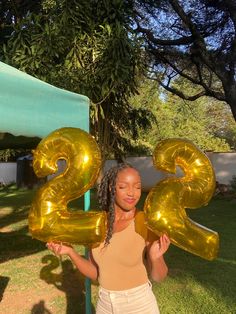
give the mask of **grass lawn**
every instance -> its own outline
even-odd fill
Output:
[[[84,279],[75,269],[69,260],[64,256],[61,261],[47,250],[44,243],[30,237],[27,227],[27,217],[30,205],[34,196],[35,190],[17,190],[13,187],[6,190],[0,190],[0,298],[0,314],[85,314],[85,296]],[[219,233],[220,237],[220,251],[217,259],[210,262],[182,250],[172,245],[166,255],[166,260],[169,267],[169,276],[162,284],[152,284],[162,314],[170,314],[174,313],[183,314],[224,314],[236,313],[236,200],[213,199],[207,207],[189,211],[189,216],[195,221]],[[96,300],[97,284],[92,283],[92,301],[94,306]],[[95,209],[97,207],[94,194],[91,192],[91,208]],[[82,199],[71,203],[70,207],[82,207]],[[82,254],[84,253],[83,247],[77,246],[78,251]],[[146,196],[144,193],[140,205],[140,209]]]

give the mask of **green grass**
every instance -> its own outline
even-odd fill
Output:
[[[206,314],[219,313],[236,313],[236,251],[235,243],[236,239],[236,201],[212,200],[208,206],[197,210],[189,210],[189,216],[195,221],[219,233],[220,239],[220,248],[218,258],[213,261],[208,261],[184,251],[176,247],[172,246],[166,255],[166,260],[170,268],[168,279],[160,285],[154,284],[154,290],[159,301],[160,307],[162,313],[202,313]]]
[[[18,190],[13,187],[7,189],[0,189],[0,298],[3,293],[0,305],[0,313],[23,314],[43,313],[52,314],[80,314],[85,313],[85,294],[84,279],[75,269],[67,258],[63,257],[61,261],[53,255],[46,249],[45,244],[32,238],[28,232],[27,223],[28,212],[36,190]],[[166,260],[169,267],[169,276],[162,284],[153,283],[153,287],[162,314],[189,314],[236,313],[236,245],[236,202],[222,199],[214,199],[206,207],[189,211],[189,216],[195,221],[219,233],[220,239],[220,249],[218,258],[211,262],[184,251],[172,245],[166,255]],[[71,202],[70,208],[83,208],[83,199]],[[92,190],[91,197],[91,208],[98,209],[95,195]],[[92,283],[92,300],[95,305],[96,299],[97,285]],[[143,195],[138,208],[142,208],[146,194]],[[83,255],[84,251],[81,246],[77,246],[77,250]]]

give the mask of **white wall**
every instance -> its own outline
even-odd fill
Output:
[[[234,174],[236,177],[236,153],[207,153],[210,160],[215,171],[216,179],[220,183],[226,184],[230,184],[231,179]],[[143,190],[148,191],[159,181],[165,177],[170,176],[164,172],[158,170],[153,166],[152,157],[130,157],[125,160],[139,170],[140,174],[141,174]],[[116,161],[108,160],[105,164],[104,170],[109,169],[112,165],[116,164]],[[181,176],[182,172],[180,168],[177,168],[176,176]]]
[[[0,184],[6,185],[7,184],[11,183],[16,182],[16,178],[17,164],[14,162],[0,162]]]
[[[207,153],[208,156],[212,163],[216,176],[216,180],[220,183],[226,184],[230,184],[231,179],[234,174],[236,177],[236,152],[228,153]],[[152,187],[159,181],[167,176],[165,173],[154,168],[152,161],[152,157],[130,157],[125,160],[131,164],[138,169],[141,175],[142,180],[143,190],[148,191]],[[0,183],[9,184],[7,183],[16,182],[16,169],[17,171],[16,163],[6,163],[2,162],[0,165]],[[108,160],[105,164],[104,169],[105,171],[117,163],[113,160]],[[62,161],[61,167],[59,167],[59,172],[65,166]],[[178,176],[182,174],[180,170],[181,169],[177,169],[177,174]]]
[[[210,159],[214,168],[216,176],[216,180],[220,183],[225,184],[230,184],[230,180],[231,180],[233,175],[235,175],[236,177],[236,153],[234,152],[232,152],[227,153],[212,153],[209,155],[209,159]]]
[[[135,167],[140,173],[142,181],[142,188],[144,191],[148,191],[152,187],[159,181],[165,177],[165,175],[163,172],[157,171],[153,168],[152,162],[152,158],[150,157],[127,157],[125,161]],[[112,160],[108,160],[105,164],[104,170],[106,171],[107,170],[111,167],[116,164],[116,161]]]

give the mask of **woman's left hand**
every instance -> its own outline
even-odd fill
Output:
[[[149,247],[148,252],[150,260],[154,261],[160,258],[168,249],[170,244],[170,240],[167,235],[164,234],[157,240],[153,242],[148,245]]]

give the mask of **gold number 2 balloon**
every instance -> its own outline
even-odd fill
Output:
[[[187,140],[177,139],[167,139],[159,143],[154,150],[153,159],[154,166],[158,169],[172,173],[176,173],[176,166],[178,166],[184,171],[184,176],[179,178],[175,177],[170,177],[159,182],[149,193],[145,201],[144,208],[145,217],[148,228],[158,235],[165,233],[168,235],[172,243],[187,251],[206,259],[211,260],[215,258],[217,254],[219,245],[219,237],[217,233],[195,222],[188,217],[184,208],[196,208],[207,205],[213,194],[215,189],[215,178],[214,171],[207,156],[202,152],[191,142]]]
[[[101,156],[100,151],[95,141],[91,135],[81,129],[66,127],[54,131],[41,141],[33,153],[33,167],[35,172],[38,177],[43,177],[57,172],[57,161],[61,159],[66,160],[66,168],[63,173],[49,181],[39,189],[33,201],[29,214],[29,230],[33,237],[43,241],[58,241],[88,245],[96,245],[105,239],[106,225],[106,216],[105,212],[92,211],[86,212],[80,210],[76,212],[68,211],[67,206],[68,202],[81,196],[93,186],[98,176],[101,165]]]

